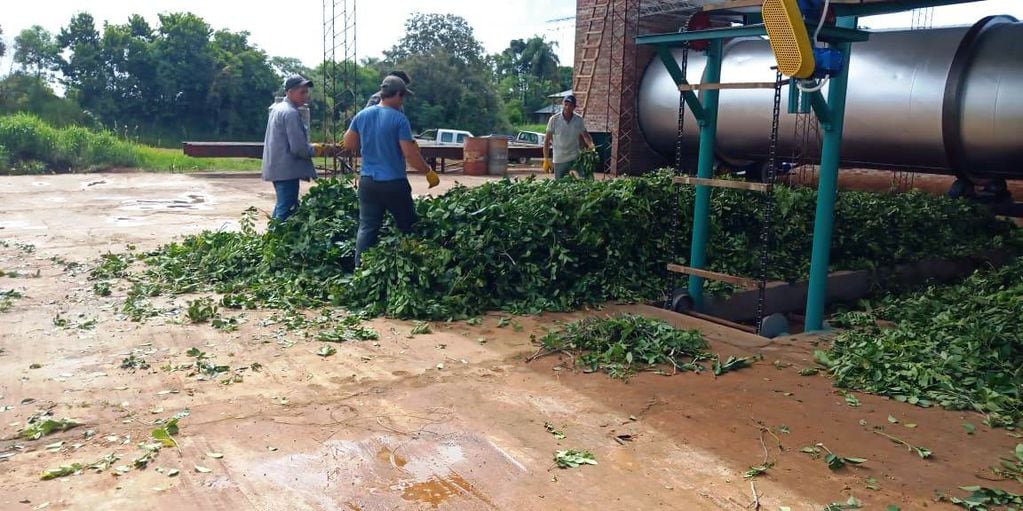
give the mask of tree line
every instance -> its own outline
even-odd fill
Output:
[[[13,38],[13,45],[4,44],[0,27],[0,56],[12,50],[16,71],[0,80],[0,114],[28,111],[55,125],[81,125],[111,129],[130,138],[163,145],[175,145],[184,139],[249,140],[261,138],[267,110],[287,74],[300,73],[315,81],[311,104],[314,133],[321,130],[323,115],[350,116],[362,106],[388,70],[401,69],[411,74],[416,97],[405,107],[415,129],[443,127],[466,129],[479,134],[511,130],[511,126],[529,122],[529,113],[546,105],[546,95],[571,87],[571,68],[560,66],[554,44],[538,36],[511,41],[507,50],[488,56],[466,20],[455,15],[413,13],[406,22],[404,36],[380,58],[369,58],[347,65],[354,70],[356,94],[326,99],[322,85],[327,62],[309,68],[296,58],[271,56],[250,41],[248,31],[215,30],[199,16],[185,12],[160,14],[154,27],[141,15],[131,15],[124,24],[105,23],[99,28],[90,13],[78,12],[55,34],[38,25],[23,30]],[[54,93],[54,84],[64,89],[63,98]]]

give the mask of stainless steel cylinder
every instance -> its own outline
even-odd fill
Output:
[[[1023,179],[1023,24],[1008,17],[991,17],[971,27],[873,32],[869,41],[853,44],[842,155],[843,165],[913,169],[928,173],[957,174],[975,177],[1003,177]],[[769,147],[773,91],[769,89],[721,90],[717,150],[719,159],[734,164],[765,160]],[[678,137],[679,92],[662,63],[655,59],[647,68],[641,82],[638,109],[640,126],[649,144],[666,157],[674,159]],[[774,60],[768,43],[763,37],[733,40],[725,48],[721,82],[774,82]],[[783,93],[778,156],[787,157],[796,152],[795,115],[787,114],[788,94]],[[683,151],[688,155],[695,155],[699,128],[688,109],[684,125]],[[702,82],[704,56],[690,51],[687,73],[690,82]],[[812,139],[805,149],[810,157],[819,157],[819,143]],[[674,56],[681,63],[681,49]]]

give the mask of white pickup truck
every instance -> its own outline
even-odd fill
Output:
[[[512,143],[526,145],[543,145],[545,135],[543,133],[528,131],[519,131]]]
[[[437,145],[463,145],[466,138],[473,137],[472,133],[464,130],[442,129],[429,129],[414,137],[417,141],[430,142]]]

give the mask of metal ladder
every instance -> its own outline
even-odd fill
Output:
[[[575,78],[573,88],[573,93],[576,97],[579,110],[585,112],[593,83],[593,79],[600,54],[603,38],[612,6],[612,0],[595,0],[591,7],[587,28],[578,47],[583,51],[580,56],[579,73]]]

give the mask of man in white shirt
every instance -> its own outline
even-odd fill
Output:
[[[572,169],[578,170],[577,163],[583,145],[588,149],[594,149],[594,143],[587,130],[582,116],[575,114],[576,100],[575,95],[567,95],[563,101],[563,108],[562,112],[551,117],[547,125],[543,149],[543,169],[549,172],[552,167],[550,152],[553,144],[553,168],[556,179],[561,179]],[[593,179],[592,173],[583,177]]]

